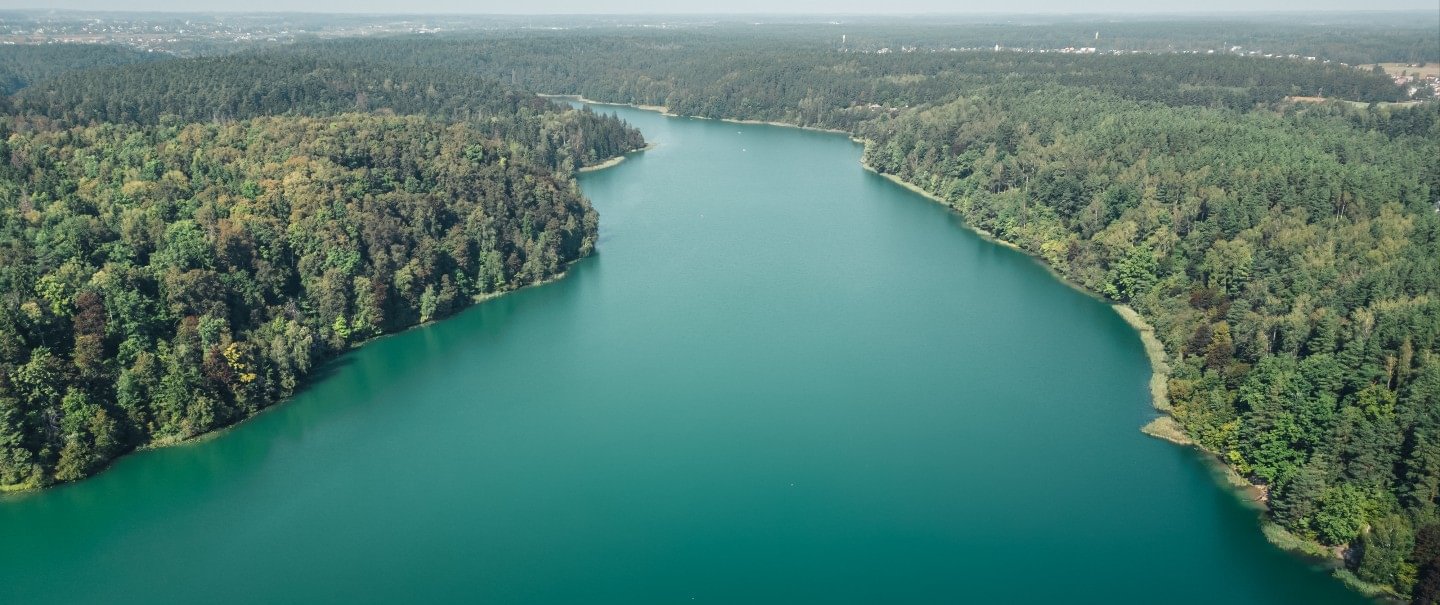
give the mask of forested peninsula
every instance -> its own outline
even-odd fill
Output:
[[[942,199],[975,226],[1032,253],[1069,279],[1113,301],[1130,305],[1155,328],[1169,358],[1171,413],[1192,440],[1262,490],[1276,542],[1346,561],[1339,573],[1359,588],[1428,603],[1440,596],[1440,355],[1440,103],[1400,103],[1406,94],[1379,70],[1315,60],[1155,53],[1089,55],[993,51],[954,52],[942,44],[903,47],[906,31],[851,28],[873,48],[904,48],[905,52],[860,52],[784,29],[750,34],[576,34],[331,43],[349,56],[387,57],[418,68],[455,64],[532,89],[663,108],[680,115],[780,122],[848,132],[867,141],[865,163]],[[1367,49],[1365,60],[1394,60],[1417,52],[1410,42]],[[1432,31],[1418,49],[1440,52]],[[1299,103],[1295,97],[1332,98],[1328,103]]]
[[[556,277],[595,246],[597,216],[571,178],[577,169],[645,146],[640,133],[618,120],[560,106],[487,80],[456,72],[403,70],[342,60],[246,55],[160,62],[99,48],[48,46],[0,53],[18,93],[5,99],[0,127],[0,315],[0,490],[32,488],[86,477],[126,451],[183,440],[243,419],[292,394],[319,364],[370,338],[447,315],[483,297]]]

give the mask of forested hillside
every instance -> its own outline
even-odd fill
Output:
[[[11,45],[0,51],[0,94],[10,94],[36,82],[42,82],[69,72],[158,60],[155,55],[117,46],[98,45],[51,44],[47,45]]]
[[[328,48],[419,68],[455,65],[526,87],[605,100],[660,105],[680,114],[780,121],[849,131],[868,140],[865,160],[876,170],[906,179],[949,203],[973,225],[1016,243],[1077,282],[1115,301],[1129,303],[1156,327],[1173,362],[1169,386],[1175,415],[1194,440],[1267,492],[1271,517],[1293,534],[1345,551],[1349,574],[1428,604],[1440,594],[1440,356],[1440,145],[1440,105],[1386,106],[1404,94],[1381,73],[1315,61],[1173,54],[1096,56],[982,51],[861,53],[758,34],[750,37],[665,33],[390,40],[372,45],[349,40],[290,51],[301,55]],[[1373,104],[1368,108],[1348,104],[1296,105],[1289,96],[1325,96]]]
[[[312,62],[235,57],[147,64],[59,76],[13,98],[15,109],[0,124],[0,239],[0,488],[32,487],[84,477],[130,449],[180,440],[242,419],[292,393],[318,364],[373,336],[448,315],[481,297],[554,277],[594,247],[597,218],[569,176],[575,168],[644,146],[638,132],[613,118],[576,111],[472,77],[431,72],[415,74]]]

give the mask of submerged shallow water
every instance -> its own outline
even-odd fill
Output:
[[[1060,284],[1032,259],[968,233],[948,211],[859,167],[860,147],[840,135],[669,117],[606,107],[635,124],[659,147],[580,180],[602,215],[599,254],[576,265],[564,280],[481,304],[452,319],[380,340],[338,360],[304,394],[211,440],[129,456],[93,480],[0,501],[0,603],[105,602],[880,603],[1362,603],[1323,572],[1266,544],[1252,512],[1214,482],[1201,456],[1137,432],[1150,417],[1147,362],[1136,334],[1106,305]]]

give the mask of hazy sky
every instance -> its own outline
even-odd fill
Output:
[[[686,3],[669,0],[245,0],[0,0],[0,8],[40,8],[145,11],[239,11],[254,12],[277,11],[337,12],[538,14],[547,13],[840,13],[1050,13],[1288,11],[1302,5],[1304,10],[1436,10],[1436,0],[1307,0],[1300,5],[1294,0],[1098,0],[1087,1],[1061,0],[717,0],[701,3]]]

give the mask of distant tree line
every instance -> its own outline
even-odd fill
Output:
[[[44,81],[68,72],[137,63],[162,59],[154,54],[112,45],[78,44],[48,44],[44,45],[9,45],[0,50],[0,94],[9,95],[33,83]]]
[[[1004,84],[1011,93],[1052,85],[1101,90],[1124,98],[1180,106],[1220,107],[1243,110],[1291,96],[1325,96],[1364,102],[1400,101],[1404,93],[1385,76],[1368,70],[1303,60],[1172,54],[1085,55],[1002,51],[855,53],[841,52],[830,46],[757,34],[742,37],[700,32],[617,35],[579,32],[517,36],[427,38],[405,37],[377,40],[342,40],[287,49],[298,56],[336,53],[374,64],[389,63],[413,69],[442,68],[464,70],[531,90],[582,94],[595,99],[665,106],[678,113],[714,117],[741,115],[812,125],[851,125],[871,116],[855,109],[872,105],[895,108],[938,102],[962,92]]]

